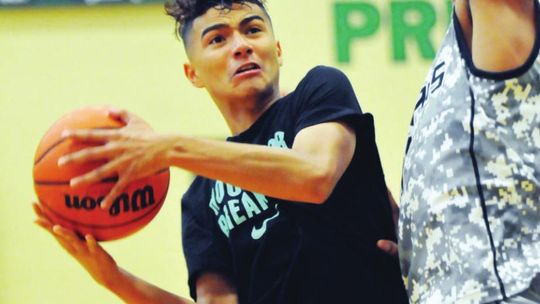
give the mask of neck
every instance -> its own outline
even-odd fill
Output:
[[[279,99],[279,88],[271,88],[263,92],[259,92],[252,96],[248,95],[240,97],[233,98],[226,100],[214,98],[214,100],[225,120],[232,134],[236,135],[246,130],[273,104]]]

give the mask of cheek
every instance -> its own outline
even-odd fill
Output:
[[[277,70],[281,64],[280,59],[276,54],[277,53],[272,53],[268,56],[267,60],[272,67],[273,70]]]
[[[227,73],[228,66],[228,62],[222,58],[210,57],[212,58],[208,58],[203,64],[204,66],[205,67],[201,68],[201,72],[204,76],[203,77],[207,79],[216,79],[224,77]]]
[[[274,64],[278,64],[279,66],[279,62],[280,60],[278,55],[278,51],[273,44],[268,48],[267,47],[267,52],[265,52],[265,59],[268,61],[273,63]]]

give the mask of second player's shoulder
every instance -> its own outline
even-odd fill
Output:
[[[485,78],[511,78],[528,70],[538,55],[538,41],[540,25],[538,18],[540,16],[538,0],[524,0],[502,1],[481,0],[475,1],[455,0],[455,15],[465,41],[463,46],[470,50],[470,67],[473,73]],[[493,31],[494,26],[499,30]],[[510,70],[516,73],[509,74]]]

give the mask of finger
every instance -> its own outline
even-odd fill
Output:
[[[93,142],[100,142],[100,143],[109,141],[121,138],[122,134],[116,129],[76,129],[74,130],[64,130],[61,135],[63,139],[70,139],[78,141]]]
[[[95,254],[98,249],[99,244],[98,246],[97,242],[93,236],[89,234],[88,233],[85,237],[86,242],[87,246],[88,249],[91,254]]]
[[[111,110],[109,113],[113,118],[121,121],[127,126],[133,128],[133,127],[137,128],[148,129],[152,129],[149,124],[137,116],[125,110]]]
[[[54,225],[52,231],[53,229],[54,234],[58,236],[68,243],[75,251],[76,252],[84,252],[84,248],[82,242],[78,236],[72,231],[58,225]]]
[[[105,160],[110,159],[116,155],[123,150],[119,145],[110,143],[105,145],[83,149],[73,153],[69,154],[63,156],[58,159],[58,166],[63,166],[69,164],[73,164],[99,160]]]
[[[34,221],[37,225],[38,225],[44,229],[53,236],[56,240],[65,250],[71,254],[75,254],[77,251],[70,241],[67,240],[61,236],[60,236],[53,231],[53,225],[49,222],[42,219],[38,219]]]
[[[42,220],[52,226],[52,222],[48,217],[43,210],[43,207],[39,204],[34,202],[32,205],[34,211],[38,219]]]
[[[53,225],[52,223],[44,213],[41,206],[37,203],[34,202],[32,205],[34,211],[37,217],[38,218],[34,220],[34,223],[51,233],[53,233],[52,230]]]
[[[52,226],[48,228],[46,228],[42,226],[44,228],[50,233],[64,250],[71,254],[75,254],[76,253],[76,249],[72,246],[71,242],[59,235],[54,232],[54,226],[50,225]],[[36,221],[37,224],[41,226],[41,224]]]
[[[32,206],[34,211],[37,216],[41,218],[46,218],[46,217],[43,211],[41,206],[38,203],[34,202],[33,201]]]
[[[42,218],[37,218],[39,219],[35,219],[34,222],[35,223],[39,226],[46,230],[50,232],[52,232],[52,229],[53,225],[48,221]]]
[[[126,124],[129,122],[130,117],[129,113],[125,110],[112,107],[111,107],[107,109],[107,113],[109,116],[110,117],[114,119],[122,122]]]
[[[124,172],[116,184],[111,190],[101,203],[100,205],[102,209],[108,209],[112,204],[115,199],[122,194],[122,193],[132,180],[132,170],[131,170]]]
[[[396,243],[392,241],[386,240],[379,240],[377,243],[378,248],[384,251],[388,254],[392,256],[397,256],[398,254],[398,247]]]
[[[77,187],[89,185],[98,183],[103,180],[116,176],[120,168],[123,164],[124,160],[122,158],[118,158],[103,165],[81,176],[75,177],[70,180],[70,187]]]

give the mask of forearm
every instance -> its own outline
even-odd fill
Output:
[[[83,130],[73,131],[63,137],[108,142],[105,146],[90,148],[62,157],[59,162],[62,166],[72,163],[109,159],[108,163],[70,181],[73,187],[95,183],[114,174],[119,176],[118,181],[106,198],[102,202],[102,207],[111,205],[112,201],[132,180],[152,174],[166,167],[175,166],[192,172],[198,175],[232,184],[246,190],[286,200],[310,203],[323,203],[331,193],[352,159],[356,145],[355,131],[343,122],[326,122],[307,127],[297,133],[291,149],[285,149],[254,144],[245,144],[195,138],[179,135],[161,135],[145,130],[100,131],[94,130]]]
[[[476,66],[481,69],[496,72],[509,70],[523,65],[530,55],[535,41],[535,31],[534,18],[535,12],[533,0],[469,0],[472,16],[472,52],[473,60]]]
[[[234,143],[179,136],[176,141],[168,156],[170,165],[182,168],[199,175],[229,183],[247,190],[283,199],[305,202],[320,203],[334,186],[330,178],[328,161],[324,159],[319,159],[307,153],[303,153],[289,149],[272,148],[259,145]]]
[[[125,270],[119,268],[118,275],[105,286],[107,288],[128,304],[147,304],[149,303],[180,304],[195,303],[188,299],[180,297],[134,276]]]

